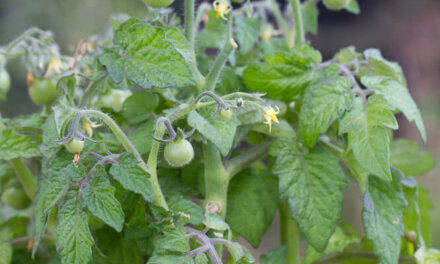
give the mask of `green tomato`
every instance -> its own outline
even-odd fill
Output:
[[[111,108],[116,112],[118,112],[122,110],[123,106],[123,104],[128,97],[132,95],[132,92],[128,90],[122,90],[112,89],[101,97],[98,102],[99,107],[102,107]]]
[[[28,90],[30,97],[34,104],[40,106],[52,103],[58,96],[56,88],[56,81],[53,80],[48,78],[34,78],[31,85]]]
[[[0,71],[0,92],[4,93],[5,94],[9,91],[10,87],[10,76],[8,72],[6,70],[2,69]]]
[[[350,2],[350,0],[323,0],[323,2],[328,9],[333,10],[340,10],[346,7]]]
[[[173,0],[143,0],[144,3],[148,6],[155,8],[162,8],[166,7],[170,5],[175,1]]]
[[[74,138],[70,140],[65,146],[68,151],[72,153],[78,153],[82,151],[84,147],[84,141],[76,138]]]
[[[175,142],[170,143],[165,146],[164,155],[164,156],[166,160],[171,166],[176,167],[181,167],[187,164],[193,159],[194,155],[194,151],[192,146],[190,142],[185,139],[182,139]]]
[[[222,118],[226,120],[230,120],[232,116],[232,111],[229,107],[228,109],[224,110],[226,109],[221,109],[219,113]]]
[[[30,200],[27,196],[25,192],[22,188],[14,187],[10,187],[4,191],[1,197],[3,203],[17,210],[19,210],[27,208],[30,204]]]

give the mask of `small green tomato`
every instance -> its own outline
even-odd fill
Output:
[[[13,186],[13,187],[8,188],[2,193],[1,198],[3,203],[17,210],[19,210],[27,208],[30,204],[30,200],[27,196],[24,190],[21,188]]]
[[[176,167],[181,167],[187,164],[192,160],[194,156],[194,152],[193,148],[191,144],[188,140],[184,139],[182,139],[175,142],[170,143],[165,146],[164,155],[164,156],[166,160],[171,166]]]
[[[143,0],[144,3],[148,6],[155,8],[161,8],[168,7],[170,5],[175,1],[173,0]]]
[[[53,80],[48,78],[34,78],[31,83],[28,90],[30,97],[34,104],[41,106],[43,105],[52,103],[57,97],[58,96],[56,88],[56,81]]]
[[[232,116],[232,111],[229,107],[228,109],[221,109],[219,113],[222,118],[226,120],[230,120]]]
[[[76,138],[74,138],[70,140],[65,146],[68,151],[72,153],[78,153],[82,151],[84,147],[84,141]]]
[[[350,0],[323,0],[324,5],[329,9],[332,10],[340,10],[344,8],[349,4]]]

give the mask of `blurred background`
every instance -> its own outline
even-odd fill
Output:
[[[360,51],[373,47],[379,48],[387,59],[399,62],[403,68],[412,94],[421,110],[427,130],[428,143],[422,146],[440,161],[440,0],[358,0],[361,8],[361,14],[357,16],[344,11],[338,12],[329,12],[320,3],[319,31],[317,36],[307,36],[313,46],[322,52],[324,59],[328,59],[342,47],[353,45]],[[138,0],[0,0],[0,45],[5,45],[30,26],[36,26],[46,30],[52,30],[63,52],[72,54],[76,44],[81,38],[98,33],[107,22],[110,14],[119,13],[126,13],[136,17],[143,17],[145,13],[144,3]],[[29,113],[37,110],[28,97],[25,79],[26,71],[16,63],[12,63],[7,66],[11,74],[12,86],[7,103],[0,102],[0,111],[4,118]],[[437,166],[434,170],[418,179],[429,191],[433,204],[432,216],[433,230],[433,247],[440,248],[440,214],[440,166]],[[353,187],[346,190],[346,194],[356,198],[344,202],[344,218],[362,233],[362,225],[359,218],[362,208],[361,194],[358,188]],[[396,136],[409,138],[420,142],[420,138],[414,126],[399,115],[400,128]],[[278,223],[276,219],[262,245],[259,252],[264,252],[278,245]],[[180,14],[183,10],[183,0],[176,0],[173,6]]]

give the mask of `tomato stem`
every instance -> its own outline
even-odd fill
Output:
[[[286,21],[283,16],[276,1],[277,0],[270,0],[270,7],[272,12],[279,27],[285,36],[286,42],[288,47],[292,47],[294,46],[293,37],[289,28]]]
[[[153,142],[151,150],[148,161],[148,165],[143,161],[142,157],[139,153],[135,147],[122,130],[111,117],[104,113],[96,110],[80,110],[80,113],[86,116],[90,116],[98,118],[102,120],[112,131],[127,151],[132,152],[137,160],[139,161],[140,167],[146,171],[150,176],[150,181],[152,185],[156,204],[168,210],[168,206],[160,188],[157,176],[157,157],[159,150],[160,142],[154,140]],[[155,137],[161,138],[165,132],[165,128],[163,124],[161,124],[156,128]]]
[[[19,158],[15,159],[11,159],[10,163],[19,179],[27,196],[32,200],[35,193],[36,189],[37,182],[36,179],[26,164],[23,159]]]
[[[300,251],[300,232],[297,225],[296,221],[292,217],[290,208],[288,203],[285,199],[280,203],[279,207],[281,222],[281,231],[280,229],[281,237],[281,244],[286,246],[288,251],[287,260],[286,264],[297,264],[301,263],[299,251]]]
[[[227,194],[229,182],[230,177],[223,165],[220,153],[216,147],[212,142],[208,142],[207,144],[203,144],[204,163],[205,191],[206,192],[205,199],[205,204],[207,209],[212,205],[216,205],[217,208],[214,207],[212,213],[217,213],[224,219],[226,216],[227,198]]]
[[[227,30],[226,35],[226,41],[223,48],[220,53],[217,57],[212,68],[206,77],[206,81],[205,90],[210,91],[214,91],[215,89],[216,83],[231,52],[236,48],[233,44],[234,40],[232,38],[232,26],[233,16],[230,16],[228,22]]]
[[[295,20],[296,34],[296,44],[299,45],[305,42],[305,33],[303,23],[301,8],[300,0],[291,0],[291,4]]]
[[[156,204],[168,210],[168,206],[160,187],[158,180],[157,171],[157,161],[160,145],[160,141],[153,140],[152,145],[148,159],[147,164],[149,169],[150,177],[150,181],[151,181]],[[162,138],[165,132],[165,127],[163,123],[159,123],[156,127],[156,130],[153,136],[157,138]]]
[[[194,14],[195,4],[194,0],[185,0],[185,36],[189,42],[192,47],[194,46]]]

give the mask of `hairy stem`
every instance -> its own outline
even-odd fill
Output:
[[[280,212],[281,224],[281,243],[287,247],[288,253],[287,260],[286,264],[297,264],[301,263],[300,258],[299,250],[300,234],[296,221],[292,219],[290,209],[288,202],[285,200],[281,202],[279,208]]]
[[[151,183],[152,183],[155,200],[157,204],[168,210],[168,206],[165,199],[160,187],[158,180],[157,171],[157,159],[159,151],[160,145],[161,144],[159,141],[153,140],[152,145],[147,163],[149,170]],[[156,126],[156,130],[153,137],[162,138],[165,133],[165,127],[163,123],[161,123]]]
[[[203,145],[204,162],[204,166],[205,174],[204,172],[205,182],[205,193],[206,191],[205,202],[206,208],[209,212],[218,213],[224,219],[226,215],[227,197],[227,193],[229,182],[229,176],[224,167],[222,161],[220,153],[212,142],[207,142],[209,143]]]
[[[228,161],[225,166],[230,178],[231,178],[237,174],[237,173],[246,168],[255,161],[264,157],[267,153],[268,147],[269,149],[270,142],[265,142],[251,148],[245,153],[238,156]]]
[[[185,36],[192,48],[194,45],[194,14],[195,4],[194,0],[185,0]]]
[[[10,163],[13,169],[18,177],[20,182],[22,185],[24,190],[28,197],[32,200],[34,196],[36,189],[37,183],[36,179],[28,167],[25,163],[23,159],[19,158],[15,159],[11,159]]]
[[[228,25],[226,35],[227,36],[225,44],[219,55],[217,57],[212,68],[211,69],[206,78],[205,90],[209,91],[213,91],[215,90],[215,86],[218,79],[229,56],[234,49],[235,48],[233,44],[232,33],[232,20],[233,20],[232,16],[230,16],[228,21]]]
[[[114,120],[110,118],[107,114],[94,110],[80,110],[81,114],[86,116],[95,117],[101,119],[112,131],[127,151],[132,152],[137,160],[139,161],[140,167],[150,174],[150,182],[152,183],[154,196],[155,196],[155,203],[163,208],[168,209],[168,207],[165,199],[160,188],[157,177],[157,157],[160,143],[156,141],[153,142],[149,158],[148,163],[152,167],[148,167],[143,160],[140,154],[132,143],[121,129]],[[161,138],[165,132],[165,128],[162,123],[156,130],[155,135],[156,137]]]
[[[279,27],[283,33],[285,37],[288,47],[294,47],[293,36],[291,35],[291,31],[290,31],[286,21],[283,16],[276,1],[277,0],[270,0],[270,4],[271,10]]]
[[[102,120],[112,131],[119,141],[124,147],[127,151],[132,152],[137,160],[144,165],[146,170],[147,169],[143,160],[141,156],[135,147],[129,139],[122,130],[112,118],[106,114],[100,111],[96,110],[79,110],[80,114],[86,116],[90,117],[94,117]]]
[[[305,43],[305,33],[304,29],[302,16],[301,9],[301,5],[300,0],[291,0],[291,4],[295,20],[296,34],[296,44],[302,44],[304,41]]]

